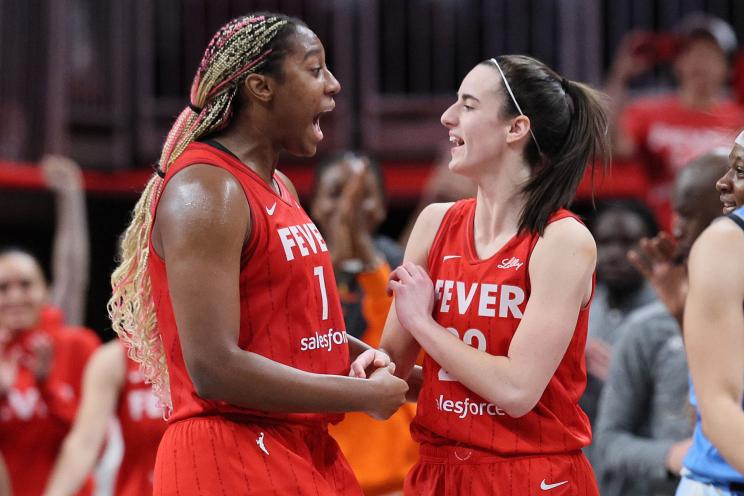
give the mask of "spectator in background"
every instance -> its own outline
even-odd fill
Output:
[[[386,216],[385,193],[383,178],[379,165],[368,157],[351,152],[343,152],[329,158],[320,164],[316,170],[315,191],[311,206],[311,214],[321,230],[331,250],[331,256],[339,289],[347,332],[358,338],[368,327],[362,314],[359,274],[374,271],[384,263],[393,268],[401,264],[404,250],[394,240],[376,232]],[[385,298],[385,309],[389,303]]]
[[[49,475],[63,439],[71,424],[77,407],[83,368],[87,359],[98,344],[98,337],[88,329],[63,326],[63,315],[75,321],[82,320],[88,265],[88,246],[84,199],[78,166],[62,157],[48,157],[42,164],[47,181],[57,198],[57,218],[52,260],[53,285],[48,286],[38,262],[30,253],[18,248],[6,248],[0,251],[0,453],[5,458],[14,493],[20,495],[40,494]]]
[[[387,295],[386,288],[391,266],[396,267],[402,262],[402,250],[394,241],[375,233],[386,214],[383,178],[378,164],[368,157],[350,152],[344,152],[322,163],[317,169],[315,193],[311,207],[312,217],[317,223],[329,248],[334,266],[347,332],[378,348],[385,321],[392,299]],[[418,458],[418,448],[411,438],[408,427],[415,414],[415,406],[406,403],[385,423],[377,422],[364,413],[348,413],[340,424],[330,426],[329,431],[339,444],[367,496],[380,495],[402,490],[404,477]]]
[[[653,215],[643,204],[633,201],[619,201],[610,204],[598,213],[592,225],[597,247],[597,274],[598,282],[593,303],[590,310],[586,356],[588,377],[587,386],[580,404],[594,427],[596,418],[600,393],[608,374],[613,346],[620,335],[617,331],[631,312],[655,300],[654,291],[627,259],[627,252],[638,245],[641,238],[655,236],[657,228]],[[589,446],[587,452],[591,462],[593,446]]]
[[[652,239],[642,239],[640,252],[633,252],[631,259],[655,289],[660,301],[651,303],[633,312],[617,332],[620,336],[612,357],[609,375],[602,393],[595,435],[595,467],[602,496],[660,496],[673,494],[678,481],[683,459],[692,441],[691,413],[687,399],[688,375],[680,324],[685,299],[677,296],[687,283],[684,265],[693,242],[720,213],[720,204],[715,182],[726,170],[728,161],[725,154],[718,152],[702,156],[681,171],[675,183],[673,201],[675,217],[673,237],[664,232]]]
[[[84,372],[82,396],[79,409],[72,429],[66,438],[44,494],[48,496],[67,496],[76,493],[83,485],[94,467],[106,439],[107,428],[112,417],[116,416],[119,422],[124,446],[124,453],[119,467],[114,494],[118,496],[137,496],[153,493],[153,472],[158,445],[166,426],[162,411],[149,384],[145,383],[137,363],[127,358],[124,346],[117,338],[100,347],[92,356]]]
[[[631,33],[622,40],[610,71],[606,90],[612,101],[614,157],[639,160],[644,164],[652,184],[649,201],[664,217],[668,216],[671,185],[676,173],[694,158],[719,146],[728,146],[744,122],[744,114],[741,107],[725,94],[725,86],[729,77],[731,62],[737,48],[737,40],[733,29],[722,19],[696,12],[683,19],[672,33]],[[628,86],[633,79],[661,63],[671,63],[678,84],[672,93],[642,98],[628,105]],[[662,224],[666,225],[667,218],[661,218]]]

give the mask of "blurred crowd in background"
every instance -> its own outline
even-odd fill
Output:
[[[606,91],[610,110],[613,162],[609,171],[593,170],[586,176],[574,209],[586,218],[598,245],[597,288],[591,312],[586,356],[589,381],[582,405],[593,425],[594,442],[587,451],[604,495],[673,495],[695,422],[688,400],[688,374],[679,322],[682,306],[676,291],[684,282],[684,260],[694,239],[721,211],[720,194],[732,193],[728,154],[744,122],[744,60],[737,37],[744,27],[744,5],[735,1],[504,0],[500,1],[409,0],[311,1],[183,1],[1,0],[0,63],[4,67],[0,91],[0,379],[0,447],[15,494],[124,493],[127,483],[146,484],[159,433],[164,429],[161,412],[119,344],[113,341],[105,309],[118,238],[156,157],[167,127],[187,99],[187,84],[212,30],[233,16],[256,10],[275,10],[302,17],[325,43],[330,67],[343,85],[335,113],[322,121],[326,139],[318,156],[307,160],[288,158],[279,166],[297,185],[303,203],[330,246],[348,332],[374,346],[378,344],[390,300],[384,289],[389,271],[400,263],[412,221],[425,205],[474,196],[474,185],[448,171],[447,132],[438,122],[466,69],[481,59],[504,53],[526,53],[545,60],[568,77],[588,82]],[[418,453],[407,430],[415,409],[407,405],[385,424],[354,414],[332,430],[368,494],[395,494]]]

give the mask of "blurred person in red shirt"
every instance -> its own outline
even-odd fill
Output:
[[[21,495],[40,494],[52,467],[61,443],[72,422],[79,396],[82,371],[86,361],[99,342],[97,336],[90,330],[78,327],[66,327],[63,323],[63,315],[76,322],[81,321],[87,275],[87,229],[80,171],[72,161],[59,157],[47,157],[42,164],[47,184],[56,194],[57,220],[53,254],[54,285],[48,285],[38,261],[28,252],[20,248],[6,248],[0,251],[0,453],[4,457],[14,493]]]
[[[93,468],[106,439],[107,429],[111,416],[116,416],[120,425],[124,449],[116,480],[115,492],[116,496],[136,496],[153,493],[153,472],[158,444],[166,427],[162,411],[150,386],[146,383],[137,363],[127,358],[125,346],[116,338],[101,347],[92,356],[84,374],[83,391],[79,410],[72,429],[66,439],[44,494],[48,496],[73,494],[82,487]]]
[[[695,158],[720,146],[728,146],[744,123],[744,109],[727,95],[725,89],[730,73],[732,59],[737,49],[737,38],[731,26],[721,19],[703,13],[694,13],[683,19],[671,33],[629,33],[621,42],[609,74],[606,90],[611,99],[611,121],[613,125],[613,149],[615,158],[637,160],[643,164],[651,182],[648,200],[656,210],[662,224],[668,228],[671,218],[670,198],[672,182],[681,168]],[[670,63],[677,83],[672,92],[645,97],[629,102],[628,88],[632,80],[660,64]]]

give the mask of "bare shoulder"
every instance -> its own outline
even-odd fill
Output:
[[[285,185],[292,195],[295,200],[299,201],[299,197],[296,188],[292,182],[287,175],[277,169],[275,172],[277,175]]]
[[[597,253],[596,243],[588,228],[573,218],[563,218],[548,225],[543,236],[538,241],[530,258],[530,273],[534,275],[538,272],[550,273],[554,274],[559,271],[568,270],[579,273],[592,273],[596,265]]]
[[[224,169],[206,164],[195,164],[180,171],[170,179],[163,192],[158,208],[158,216],[173,216],[180,217],[200,214],[207,215],[234,208],[237,204],[241,204],[247,209],[248,205],[240,184],[236,178]]]
[[[733,277],[738,278],[744,271],[744,264],[739,263],[744,257],[744,231],[730,219],[723,218],[714,222],[707,228],[703,232],[694,243],[690,253],[689,266],[691,274],[704,273],[710,275],[717,274],[718,277]]]
[[[447,203],[434,203],[427,206],[420,213],[416,222],[416,226],[414,229],[419,226],[423,229],[436,231],[439,227],[445,215],[454,204],[452,201]]]
[[[695,242],[692,249],[691,256],[700,252],[716,252],[722,254],[728,252],[744,257],[744,253],[740,252],[740,248],[744,242],[744,231],[730,219],[726,218],[722,218],[714,222],[707,228],[703,232]]]
[[[126,363],[125,352],[122,344],[116,338],[99,347],[93,354],[92,354],[86,367],[86,373],[90,376],[97,377],[100,381],[115,384],[119,384],[123,383],[126,372]]]
[[[411,232],[405,251],[404,259],[421,265],[425,264],[431,247],[444,217],[447,212],[455,203],[438,203],[430,204],[421,211]]]
[[[580,252],[586,254],[596,254],[596,243],[591,233],[587,227],[575,219],[570,217],[561,219],[551,223],[546,227],[544,235],[538,242],[538,246],[542,245],[546,248],[564,253]]]
[[[242,187],[236,178],[224,169],[206,164],[195,164],[184,169],[171,178],[164,190],[157,208],[157,214],[153,234],[153,243],[160,256],[165,256],[169,246],[180,246],[184,248],[196,248],[200,246],[216,248],[236,237],[246,240],[250,229],[250,209]]]

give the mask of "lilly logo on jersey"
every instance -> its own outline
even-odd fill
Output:
[[[302,338],[300,341],[300,351],[309,351],[323,349],[329,352],[333,349],[334,345],[343,345],[348,343],[348,338],[345,330],[335,330],[331,328],[326,332],[328,333],[321,334],[316,331],[313,336]]]
[[[471,402],[471,398],[467,397],[463,400],[455,400],[445,399],[443,394],[439,394],[441,395],[435,400],[436,404],[437,410],[455,414],[461,419],[465,419],[468,415],[479,416],[489,415],[492,416],[503,416],[507,413],[494,404],[487,402]]]
[[[496,267],[500,269],[505,269],[514,268],[517,270],[522,267],[523,263],[520,259],[515,257],[508,258],[503,259],[501,263]]]

